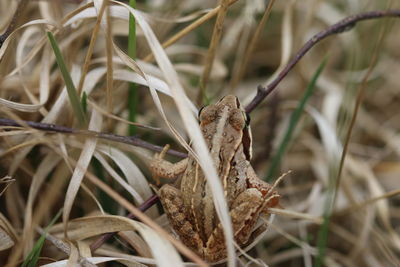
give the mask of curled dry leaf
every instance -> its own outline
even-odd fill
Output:
[[[152,255],[160,266],[179,266],[182,262],[180,256],[172,245],[167,241],[163,239],[160,235],[150,228],[142,223],[119,216],[110,216],[104,215],[102,216],[97,216],[87,217],[71,220],[68,225],[67,232],[70,240],[83,240],[100,235],[104,233],[124,231],[138,231],[147,244],[151,251]],[[59,224],[51,228],[49,232],[57,237],[63,237],[63,225]]]

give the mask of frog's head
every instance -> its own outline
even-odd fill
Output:
[[[211,148],[214,136],[218,134],[218,129],[220,129],[222,137],[226,143],[236,148],[241,144],[243,145],[243,150],[248,160],[251,158],[251,150],[252,142],[250,126],[250,118],[241,106],[239,99],[233,95],[227,95],[214,104],[202,108],[199,112],[199,116],[200,126],[203,132],[205,139]]]

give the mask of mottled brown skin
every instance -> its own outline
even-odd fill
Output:
[[[241,108],[238,100],[235,96],[229,95],[222,98],[218,103],[203,108],[199,115],[200,127],[211,154],[223,186],[232,221],[235,242],[242,248],[251,241],[252,233],[261,212],[268,213],[268,208],[276,206],[279,201],[279,195],[274,191],[269,184],[259,179],[249,163],[251,156],[251,136],[249,127],[246,123],[246,115]],[[176,164],[176,169],[172,163],[163,161],[163,153],[155,157],[151,165],[152,173],[160,177],[173,178],[182,173],[182,178],[179,189],[170,185],[163,185],[159,191],[159,196],[165,211],[174,230],[179,236],[183,243],[193,250],[204,259],[210,262],[215,262],[226,258],[226,249],[223,231],[215,210],[211,192],[206,179],[200,167],[191,155],[185,160]]]

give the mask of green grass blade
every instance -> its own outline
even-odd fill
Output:
[[[323,266],[327,244],[329,227],[332,210],[333,210],[335,194],[336,186],[336,179],[339,171],[335,169],[335,162],[329,170],[329,182],[327,188],[326,198],[325,200],[324,207],[323,222],[320,228],[318,233],[317,244],[317,250],[318,252],[316,258],[315,267],[319,267]]]
[[[61,72],[66,85],[67,90],[68,94],[74,113],[77,118],[80,125],[81,126],[85,125],[87,121],[76,89],[74,85],[71,77],[68,71],[64,60],[60,50],[56,41],[52,33],[47,31],[48,38],[53,49],[56,59],[59,68]]]
[[[81,103],[83,110],[83,111],[86,116],[87,112],[87,96],[86,92],[83,92],[82,94]]]
[[[267,173],[266,178],[267,181],[271,180],[274,176],[276,172],[279,167],[281,160],[288,146],[293,134],[295,128],[303,112],[305,105],[314,91],[316,82],[319,76],[326,65],[327,59],[325,58],[319,66],[312,78],[301,100],[293,113],[292,113],[288,127],[284,137],[281,142],[278,150],[276,154],[272,160],[271,165]]]
[[[129,87],[128,105],[129,113],[129,120],[134,123],[136,120],[138,102],[138,89],[136,84],[130,82]],[[129,16],[129,23],[128,46],[128,54],[132,59],[136,59],[136,24],[134,16],[131,13]],[[128,129],[130,137],[136,134],[136,126],[130,124]],[[134,9],[136,5],[136,0],[130,0],[129,5]]]
[[[331,214],[334,195],[335,183],[330,182],[328,186],[327,197],[325,201],[325,206],[323,218],[323,222],[320,228],[318,233],[317,246],[318,253],[317,254],[315,265],[316,267],[320,267],[323,266],[325,255],[328,237],[328,233],[330,221],[330,216]],[[330,177],[335,177],[332,175],[330,175]],[[329,180],[333,181],[333,178]]]
[[[60,210],[51,221],[47,227],[45,228],[44,232],[35,244],[32,250],[22,264],[21,267],[33,267],[37,266],[37,264],[43,245],[45,241],[47,232],[50,227],[58,220],[61,215],[62,211],[62,209],[60,209]]]

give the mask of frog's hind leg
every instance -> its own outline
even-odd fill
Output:
[[[263,212],[268,214],[268,208],[277,206],[279,203],[280,195],[274,190],[277,186],[282,180],[290,171],[282,175],[271,185],[263,180],[259,179],[252,168],[248,168],[247,173],[247,183],[248,189],[257,189],[262,195],[263,200],[264,198],[264,208]]]
[[[169,185],[164,185],[158,192],[158,193],[166,214],[173,229],[179,236],[182,242],[187,246],[193,250],[199,255],[204,258],[203,251],[204,249],[203,242],[198,233],[195,231],[192,223],[186,215],[187,213],[184,206],[181,191],[174,187]]]
[[[263,210],[265,201],[261,192],[255,188],[249,188],[244,191],[237,197],[233,203],[231,210],[231,215],[233,228],[234,232],[235,240],[239,246],[246,244],[258,220],[260,214]]]
[[[264,199],[261,192],[254,188],[250,188],[240,193],[233,203],[230,212],[235,240],[235,241],[240,247],[247,242],[258,219],[259,215],[263,208]],[[205,251],[206,259],[209,261],[218,261],[226,257],[226,248],[222,225],[218,223],[218,225],[210,236],[206,245]]]

